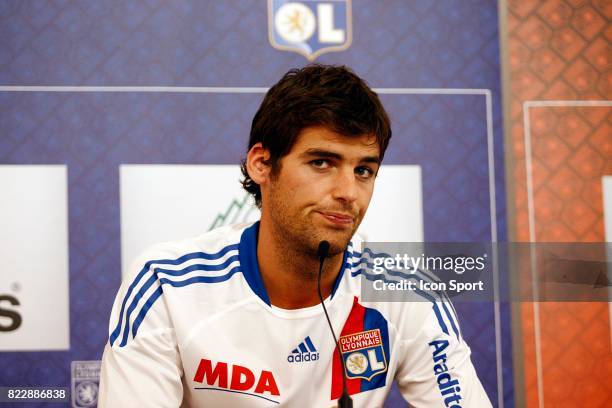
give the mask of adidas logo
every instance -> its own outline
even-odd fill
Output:
[[[319,354],[312,342],[308,335],[289,355],[286,360],[291,363],[298,362],[314,361],[319,359]]]

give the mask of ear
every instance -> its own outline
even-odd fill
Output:
[[[268,163],[270,156],[269,151],[263,147],[261,141],[252,146],[247,155],[246,160],[246,168],[251,179],[257,184],[262,185],[267,179],[271,171],[271,167]]]

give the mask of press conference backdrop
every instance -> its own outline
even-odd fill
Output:
[[[238,163],[245,153],[250,123],[266,89],[289,69],[312,61],[350,66],[376,88],[390,114],[394,132],[368,217],[359,232],[368,238],[392,241],[492,241],[506,239],[497,3],[490,1],[308,1],[254,0],[164,2],[156,0],[133,1],[30,2],[8,1],[0,2],[0,226],[0,367],[0,385],[70,387],[73,407],[96,406],[99,360],[106,341],[110,310],[124,270],[136,253],[151,243],[196,235],[221,224],[256,219],[258,214],[238,184]],[[473,350],[472,361],[494,406],[514,406],[509,308],[506,304],[457,304],[463,334]],[[406,406],[395,390],[388,399],[387,406]],[[300,30],[287,24],[296,11],[301,17]],[[497,283],[504,292],[507,278],[502,272]]]

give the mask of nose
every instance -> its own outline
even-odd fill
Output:
[[[347,202],[353,202],[357,199],[358,193],[358,187],[356,177],[352,168],[342,169],[338,172],[336,179],[334,180],[333,193],[333,198],[339,200]]]

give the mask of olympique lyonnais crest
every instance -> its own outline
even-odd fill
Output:
[[[387,362],[383,347],[383,343],[379,329],[375,329],[362,332],[341,336],[339,340],[340,347],[348,378],[361,378],[370,381],[373,377],[386,371],[387,367]]]
[[[386,374],[388,370],[388,362],[391,357],[390,351],[388,323],[384,317],[378,310],[365,307],[359,303],[358,298],[354,297],[353,306],[342,329],[339,339],[339,350],[334,351],[334,358],[332,362],[331,400],[338,399],[342,393],[344,372],[347,377],[346,386],[349,396],[386,386]],[[339,352],[342,358],[337,358]]]
[[[308,60],[312,61],[322,54],[327,52],[347,50],[352,42],[352,29],[351,0],[304,0],[300,1],[280,0],[268,0],[268,14],[269,40],[272,46],[277,49],[296,52],[305,56]]]
[[[72,381],[72,408],[85,408],[96,407],[98,400],[98,396],[100,376],[101,361],[72,361],[71,365]]]

